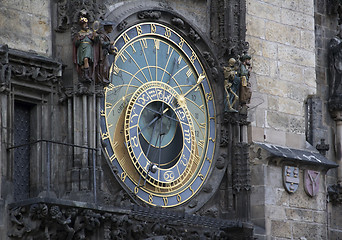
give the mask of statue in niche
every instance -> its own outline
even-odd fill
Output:
[[[237,111],[234,107],[239,98],[238,93],[239,93],[240,83],[240,79],[238,76],[238,66],[236,65],[236,61],[234,58],[230,58],[228,62],[228,67],[224,67],[224,75],[225,79],[224,83],[224,87],[226,95],[226,105],[227,111],[232,112],[237,112]]]
[[[240,91],[240,105],[245,106],[245,105],[250,103],[251,95],[252,94],[251,89],[251,85],[249,80],[251,69],[252,71],[251,64],[251,55],[250,57],[247,53],[240,58],[240,62],[241,61],[239,72],[239,76],[241,80]]]
[[[93,76],[94,72],[97,62],[98,51],[96,46],[98,41],[98,37],[96,31],[89,30],[88,22],[88,18],[84,16],[81,16],[79,21],[81,29],[76,35],[74,39],[74,53],[73,60],[76,65],[79,76],[81,81],[87,83],[91,83],[94,78]]]
[[[100,47],[99,54],[98,64],[96,68],[97,78],[97,83],[101,83],[105,85],[109,84],[110,80],[109,79],[110,64],[109,63],[109,55],[113,55],[115,58],[116,52],[113,43],[114,42],[110,40],[109,34],[112,32],[113,28],[113,23],[109,21],[104,21],[103,23],[102,21],[103,28],[98,33],[100,43],[99,46]]]
[[[250,72],[251,70],[251,66],[250,62],[251,58],[248,54],[242,56],[238,62],[234,58],[230,58],[228,62],[228,66],[224,68],[224,74],[225,80],[224,85],[226,96],[225,103],[226,101],[225,107],[225,111],[232,112],[238,112],[238,110],[246,110],[246,104],[250,104],[251,92],[251,85],[249,81]]]
[[[330,83],[330,98],[335,97],[342,94],[342,88],[341,84],[342,74],[342,23],[339,27],[338,32],[336,36],[330,40],[329,47],[329,58],[330,78],[331,76]]]

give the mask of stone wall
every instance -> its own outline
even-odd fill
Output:
[[[257,148],[254,148],[254,154],[251,155],[251,181],[253,184],[251,198],[251,219],[255,226],[255,236],[259,239],[308,239],[312,240],[317,239],[328,239],[327,226],[327,201],[326,192],[325,175],[321,172],[319,178],[319,191],[316,197],[310,197],[305,193],[303,180],[304,171],[308,166],[299,166],[299,183],[297,191],[291,194],[286,191],[283,184],[283,167],[285,163],[271,161],[265,152],[261,151]]]
[[[316,93],[315,56],[314,13],[314,0],[309,1],[253,0],[247,0],[247,40],[250,44],[250,51],[253,67],[251,79],[253,90],[250,109],[251,130],[250,135],[252,141],[263,141],[291,147],[304,148],[305,144],[305,101],[308,96]]]
[[[0,13],[1,17],[0,22],[0,27],[1,31],[0,38],[0,44],[7,44],[11,48],[27,51],[33,51],[46,56],[52,56],[52,39],[50,7],[50,1],[46,1],[34,0],[30,1],[12,0],[4,0],[0,2]]]

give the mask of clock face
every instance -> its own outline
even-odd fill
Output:
[[[101,132],[105,147],[105,151],[111,163],[117,170],[118,176],[124,185],[141,200],[153,206],[170,207],[180,205],[191,199],[202,186],[210,171],[214,154],[216,134],[216,123],[213,93],[205,71],[197,55],[186,41],[179,34],[168,27],[158,23],[142,23],[131,27],[122,33],[113,44],[118,52],[111,66],[110,84],[105,90],[105,96],[101,104]]]

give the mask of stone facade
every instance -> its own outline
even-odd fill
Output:
[[[254,91],[253,96],[254,100],[250,107],[251,131],[250,137],[252,141],[264,141],[291,147],[305,148],[305,102],[308,96],[316,93],[315,56],[314,1],[254,1],[247,1],[247,40],[250,45],[250,52],[253,57],[253,73],[252,78]]]
[[[253,99],[249,114],[251,121],[249,138],[253,141],[270,143],[278,145],[314,151],[322,146],[326,149],[325,155],[331,160],[335,161],[334,141],[334,131],[335,125],[330,116],[327,103],[329,86],[328,51],[327,47],[331,38],[336,35],[337,13],[330,10],[338,8],[329,1],[247,1],[247,37],[253,57],[253,77],[254,85]],[[336,173],[334,169],[327,172],[319,166],[304,165],[297,159],[290,159],[285,156],[277,160],[271,158],[262,150],[255,147],[251,156],[252,185],[251,204],[252,208],[251,215],[252,220],[256,225],[256,234],[261,239],[338,239],[340,228],[336,224],[336,217],[330,218],[338,208],[330,203],[327,194],[327,185],[336,183]],[[285,191],[283,182],[282,169],[286,164],[298,166],[300,170],[299,174],[300,178],[298,190],[291,194]],[[320,190],[316,197],[309,197],[304,190],[304,169],[314,169],[321,172],[320,179]]]
[[[2,17],[0,24],[1,33],[0,38],[0,43],[7,43],[9,47],[16,49],[27,51],[33,51],[46,56],[52,56],[52,37],[51,8],[50,1],[6,1],[8,0],[0,2],[0,10]]]

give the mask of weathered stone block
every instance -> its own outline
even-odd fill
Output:
[[[313,16],[314,14],[314,3],[317,1],[310,0],[308,1],[298,1],[299,4],[298,5],[297,11],[301,12],[302,13],[306,14],[310,16]]]
[[[246,41],[249,42],[250,46],[250,50],[254,51],[253,52],[253,57],[256,56],[263,56],[263,43],[265,40],[258,36],[257,37],[251,34],[249,30],[248,28],[248,31],[248,35],[246,37]],[[247,25],[247,29],[248,27]],[[253,63],[253,60],[252,61]]]
[[[296,11],[297,9],[298,11],[298,1],[294,0],[284,0],[282,3],[282,8],[285,8]]]
[[[247,19],[246,26],[248,35],[254,36],[257,37],[264,39],[265,37],[265,19],[258,17],[251,16]]]
[[[269,102],[268,109],[271,110],[278,111],[279,109],[279,99],[281,99],[281,98],[277,96],[269,95],[268,98],[268,104]]]
[[[271,233],[272,237],[276,237],[291,238],[291,223],[286,221],[274,220],[272,220],[271,223]]]
[[[258,89],[260,92],[278,96],[286,96],[287,89],[288,87],[288,83],[280,80],[276,80],[270,77],[266,76],[258,76],[257,79],[257,85]]]
[[[251,208],[251,218],[254,219],[264,219],[265,217],[265,205],[252,205]]]
[[[316,211],[320,210],[322,211],[326,209],[325,202],[326,202],[326,198],[325,194],[320,192],[315,198],[310,197],[304,192],[303,185],[303,174],[301,171],[300,176],[301,179],[300,184],[300,189],[297,190],[296,194],[291,195],[289,199],[289,205],[292,207],[302,208],[311,209],[315,209]]]
[[[251,101],[250,106],[250,108],[253,108],[253,106],[258,106],[258,108],[261,108],[266,109],[268,106],[268,97],[269,95],[263,93],[257,92],[256,91],[252,93]],[[255,109],[251,109],[252,112]]]
[[[286,212],[284,207],[282,206],[271,205],[267,205],[266,208],[266,218],[276,220],[285,220],[286,218]]]
[[[286,146],[290,147],[291,148],[304,149],[305,147],[305,134],[301,133],[302,134],[297,134],[289,132],[287,132],[286,135]]]
[[[278,189],[283,189],[282,172],[282,168],[278,166],[270,165],[269,164],[267,168],[266,183],[267,187],[276,191],[278,191]]]
[[[276,21],[280,22],[281,16],[281,14],[280,7],[262,2],[256,1],[248,1],[247,4],[247,11],[249,15],[253,15],[256,16],[270,20]]]
[[[280,145],[284,146],[286,142],[286,134],[285,130],[279,131],[280,130],[269,129],[265,129],[265,141],[279,145]]]
[[[265,171],[267,167],[263,164],[258,164],[256,165],[251,165],[251,181],[253,184],[254,185],[261,185],[261,186],[265,185]]]
[[[265,187],[263,186],[252,186],[251,197],[250,196],[251,204],[252,205],[263,205],[265,202]]]
[[[314,51],[315,47],[315,34],[313,30],[311,31],[301,31],[301,47],[305,49],[310,51]]]
[[[323,224],[327,224],[327,213],[323,211],[314,211],[313,214],[313,221],[316,223]]]
[[[316,80],[316,75],[315,68],[305,68],[304,71],[304,79],[305,84],[313,88],[316,88],[317,87]]]
[[[2,29],[2,33],[0,37],[0,41],[3,43],[8,44],[8,46],[12,48],[26,51],[31,50],[39,53],[45,55],[51,55],[52,52],[51,47],[51,26],[50,22],[49,17],[44,17],[43,14],[39,16],[23,12],[14,8],[8,8],[0,6],[0,15],[4,17],[0,21],[0,28]],[[9,18],[12,21],[8,21]]]
[[[302,116],[304,113],[304,107],[303,105],[304,103],[297,100],[295,100],[287,98],[280,98],[279,101],[280,102],[279,107],[279,111],[288,114],[297,115]]]
[[[304,134],[305,132],[305,119],[303,115],[301,116],[299,116],[289,115],[289,122],[288,131],[293,133],[300,134]]]
[[[266,76],[270,75],[270,70],[269,66],[270,64],[270,60],[266,58],[257,56],[254,56],[253,59],[253,72],[260,75],[266,75]]]
[[[285,208],[286,215],[286,219],[291,220],[303,222],[303,221],[308,222],[312,222],[313,220],[313,215],[314,213],[310,210],[294,208],[287,208],[286,210]]]
[[[272,111],[268,111],[267,114],[267,122],[270,127],[276,130],[284,130],[286,131],[289,125],[289,116],[286,114],[279,112]]]
[[[284,45],[279,45],[278,48],[278,57],[284,61],[308,67],[315,67],[315,52],[306,50]]]
[[[281,61],[278,63],[279,71],[279,75],[280,79],[288,81],[302,84],[304,81],[304,77],[303,72],[304,70],[302,66],[298,66],[297,64],[292,64],[287,62]]]
[[[289,198],[290,198],[290,194],[287,193],[283,187],[279,188],[273,188],[269,187],[267,188],[266,189],[266,194],[267,198],[265,200],[265,204],[269,205],[288,206]],[[271,180],[273,181],[277,181],[282,182],[282,176],[281,174],[277,180]]]
[[[290,86],[289,84],[287,91],[288,91],[286,96],[291,99],[297,100],[300,101],[304,101],[311,93],[312,89],[310,88],[309,88],[303,84],[291,84]]]
[[[314,28],[314,20],[313,13],[310,15],[303,14],[302,12],[299,12],[287,9],[282,9],[281,12],[281,21],[284,25],[285,24],[301,28],[309,30],[313,30]]]
[[[250,129],[250,133],[252,133],[247,136],[249,137],[248,141],[251,142],[253,141],[262,142],[264,141],[264,129],[259,127],[251,127]]]
[[[283,0],[263,0],[263,2],[272,4],[273,5],[279,7],[281,7],[283,3]]]
[[[327,236],[326,226],[324,225],[317,224],[313,224],[297,222],[295,224],[294,223],[292,228],[293,234],[293,239],[299,239],[304,237],[307,239],[313,240],[318,239],[316,240],[328,239]]]
[[[268,41],[264,41],[263,44],[263,56],[268,58],[276,60],[278,55],[278,44],[273,42]]]
[[[299,47],[300,47],[301,39],[301,33],[300,29],[279,23],[274,22],[270,21],[267,21],[265,26],[266,28],[266,35],[265,33],[266,40],[276,42],[283,44]]]
[[[265,117],[267,114],[266,112],[268,111],[265,109],[259,109],[259,111],[256,111],[255,116],[256,126],[259,127],[268,127],[266,126],[265,125]]]
[[[48,1],[34,0],[27,1],[17,0],[3,0],[2,2],[1,0],[1,5],[5,6],[7,8],[15,9],[23,13],[27,13],[31,15],[33,15],[46,16],[44,17],[50,16],[50,2]],[[27,14],[22,14],[25,15]]]

